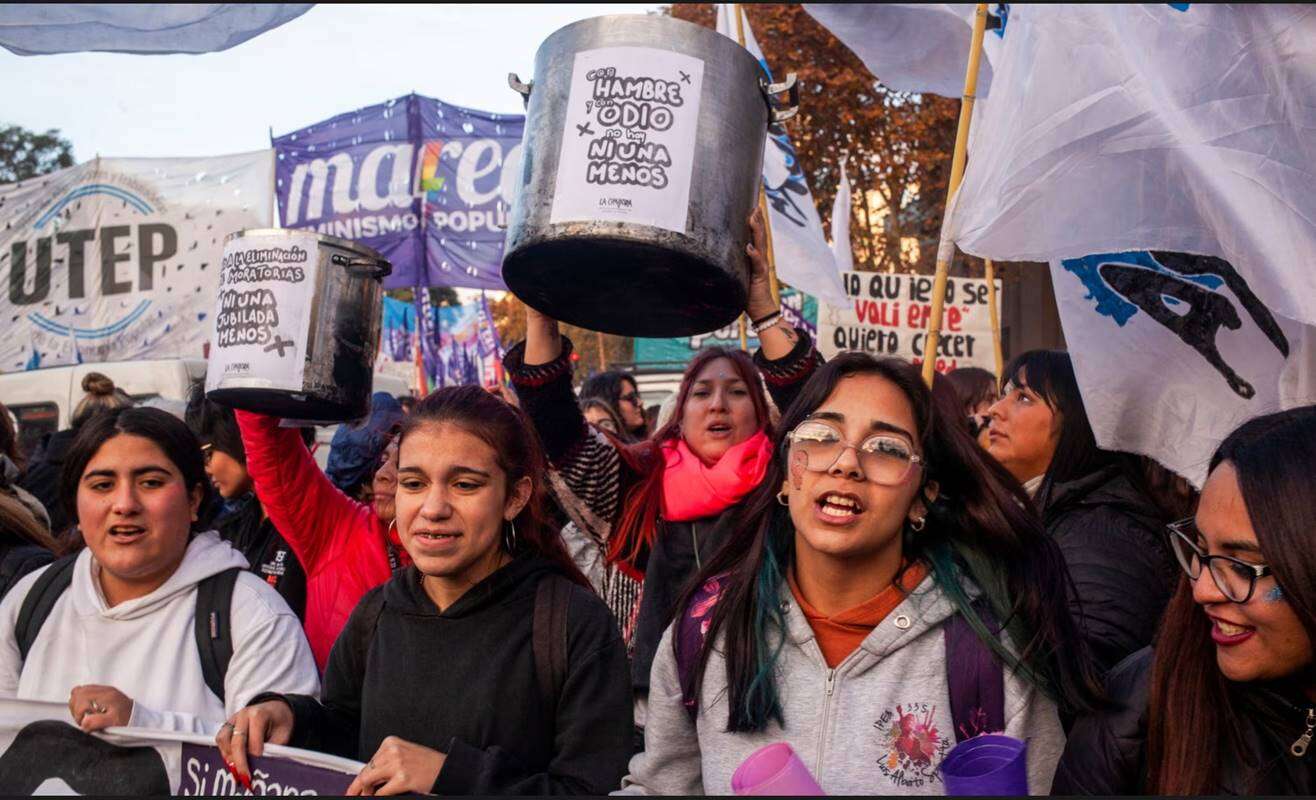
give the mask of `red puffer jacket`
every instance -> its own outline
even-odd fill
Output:
[[[276,529],[285,537],[303,567],[307,577],[307,600],[304,628],[318,666],[323,670],[335,640],[364,593],[390,579],[388,537],[397,537],[384,526],[371,507],[345,496],[321,471],[295,428],[281,428],[277,418],[239,410],[236,414],[246,454],[247,466],[258,498]],[[409,561],[396,538],[391,540],[402,563]]]

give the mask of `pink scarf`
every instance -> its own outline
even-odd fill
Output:
[[[772,445],[766,434],[761,429],[748,439],[732,447],[712,466],[706,466],[690,449],[682,437],[661,444],[665,467],[662,479],[662,513],[664,519],[676,522],[700,519],[716,515],[738,502],[762,481],[772,456]]]

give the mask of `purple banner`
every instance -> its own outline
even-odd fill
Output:
[[[309,229],[356,241],[379,250],[394,265],[385,287],[445,286],[505,290],[500,271],[507,214],[520,172],[524,116],[493,114],[450,105],[434,99],[412,94],[341,115],[273,139],[276,155],[276,189],[282,226]]]
[[[334,796],[344,794],[353,779],[352,775],[283,758],[265,756],[250,758],[252,787],[249,793],[255,795],[292,795],[313,794]],[[222,755],[216,747],[182,743],[182,779],[178,794],[185,796],[228,796],[249,794],[226,769]]]

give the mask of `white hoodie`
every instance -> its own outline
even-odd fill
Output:
[[[114,686],[134,701],[129,726],[209,735],[261,691],[318,695],[319,675],[299,621],[275,590],[254,574],[242,571],[235,585],[230,614],[233,654],[225,679],[225,704],[205,684],[194,629],[197,584],[207,577],[233,567],[249,568],[246,559],[213,531],[194,536],[179,567],[162,586],[147,595],[109,608],[93,571],[100,571],[88,549],[75,560],[72,584],[56,602],[23,663],[14,633],[21,606],[43,568],[25,577],[0,601],[0,696],[67,703],[73,686],[93,684]]]

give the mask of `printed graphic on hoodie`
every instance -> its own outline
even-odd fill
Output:
[[[938,767],[950,744],[949,739],[941,735],[934,723],[935,706],[927,703],[912,703],[885,710],[874,724],[881,744],[885,747],[885,751],[878,761],[878,770],[892,781],[893,785],[901,787],[919,787],[940,782]]]

